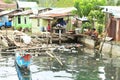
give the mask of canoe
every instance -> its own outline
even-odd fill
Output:
[[[26,71],[25,71],[22,69],[16,64],[17,65],[15,65],[18,77],[19,80],[32,80],[31,71],[30,70]]]
[[[24,68],[28,69],[31,63],[31,58],[32,58],[31,54],[27,53],[24,51],[16,51],[15,56],[15,63],[19,66],[17,67]]]

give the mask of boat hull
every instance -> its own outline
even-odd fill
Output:
[[[31,61],[31,55],[29,54],[22,54],[21,56],[20,52],[17,52],[16,55],[15,63],[19,66],[17,67],[24,68],[29,69],[29,68]],[[23,56],[22,57],[22,55],[23,55]]]
[[[19,80],[32,80],[31,75],[31,73],[30,69],[25,70],[25,68],[22,68],[17,65],[15,61],[15,65],[17,73]]]

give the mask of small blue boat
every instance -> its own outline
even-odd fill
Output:
[[[31,71],[30,70],[24,71],[24,69],[21,69],[17,64],[15,65],[18,77],[19,80],[32,80]]]
[[[29,69],[30,63],[31,65],[31,60],[32,56],[28,53],[27,53],[24,51],[16,51],[15,57],[15,61],[18,66],[19,67],[25,69]]]

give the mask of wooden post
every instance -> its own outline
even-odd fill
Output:
[[[61,29],[59,27],[59,44],[61,44]]]
[[[119,19],[116,19],[116,41],[120,40],[119,39]]]

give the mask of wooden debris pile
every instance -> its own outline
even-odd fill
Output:
[[[5,51],[3,52],[8,51],[12,50],[10,51],[12,51],[16,49],[24,49],[28,51],[30,51],[30,50],[35,52],[36,50],[36,52],[40,51],[46,51],[42,49],[43,50],[41,50],[42,46],[44,48],[42,45],[44,44],[42,43],[49,43],[50,39],[51,38],[49,33],[45,33],[38,35],[30,36],[20,31],[16,31],[18,30],[14,31],[10,30],[11,31],[8,30],[6,35],[6,31],[2,30],[1,32],[0,39],[1,51]]]

